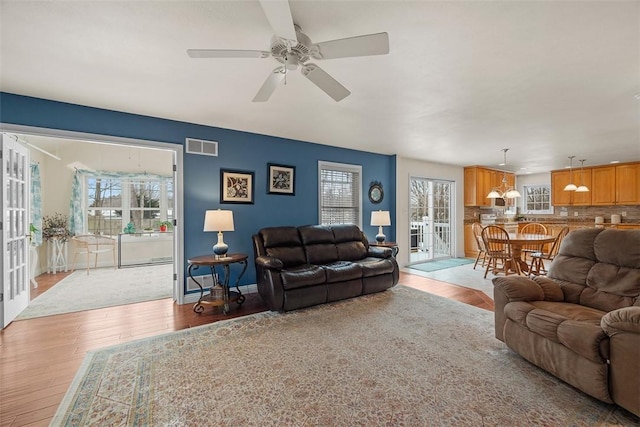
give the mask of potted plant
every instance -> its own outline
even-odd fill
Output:
[[[172,227],[172,222],[170,221],[163,221],[159,223],[159,228],[161,232],[165,232]]]
[[[58,213],[53,214],[55,215],[44,216],[42,222],[42,235],[45,240],[50,240],[54,239],[62,242],[66,242],[71,237],[71,233],[68,227],[68,216]]]

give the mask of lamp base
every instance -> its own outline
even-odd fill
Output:
[[[375,238],[377,242],[382,243],[385,241],[386,237],[384,234],[380,233],[378,234],[377,234]]]
[[[223,237],[223,233],[219,231],[218,236],[218,241],[213,247],[213,251],[217,258],[224,258],[228,251],[228,245],[224,242]]]

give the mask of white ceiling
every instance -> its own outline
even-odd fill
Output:
[[[390,55],[314,61],[353,93],[338,104],[295,71],[265,104],[250,102],[276,63],[274,59],[189,59],[185,50],[191,48],[243,49],[269,50],[272,31],[258,1],[0,1],[0,87],[2,91],[134,113],[456,165],[478,164],[496,167],[502,160],[502,148],[510,148],[507,167],[519,173],[538,172],[565,167],[569,155],[587,159],[585,166],[640,159],[640,76],[640,1],[290,1],[293,19],[314,42],[387,31],[390,39]]]

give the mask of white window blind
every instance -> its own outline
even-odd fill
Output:
[[[319,162],[319,220],[320,224],[355,224],[361,227],[361,170],[361,166],[326,162]]]

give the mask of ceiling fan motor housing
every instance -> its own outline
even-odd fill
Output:
[[[314,52],[318,50],[313,44],[308,36],[302,32],[299,26],[295,25],[297,40],[289,40],[274,36],[271,45],[271,51],[272,57],[282,64],[286,65],[287,69],[296,69],[298,65],[304,64],[309,58],[314,56]]]

